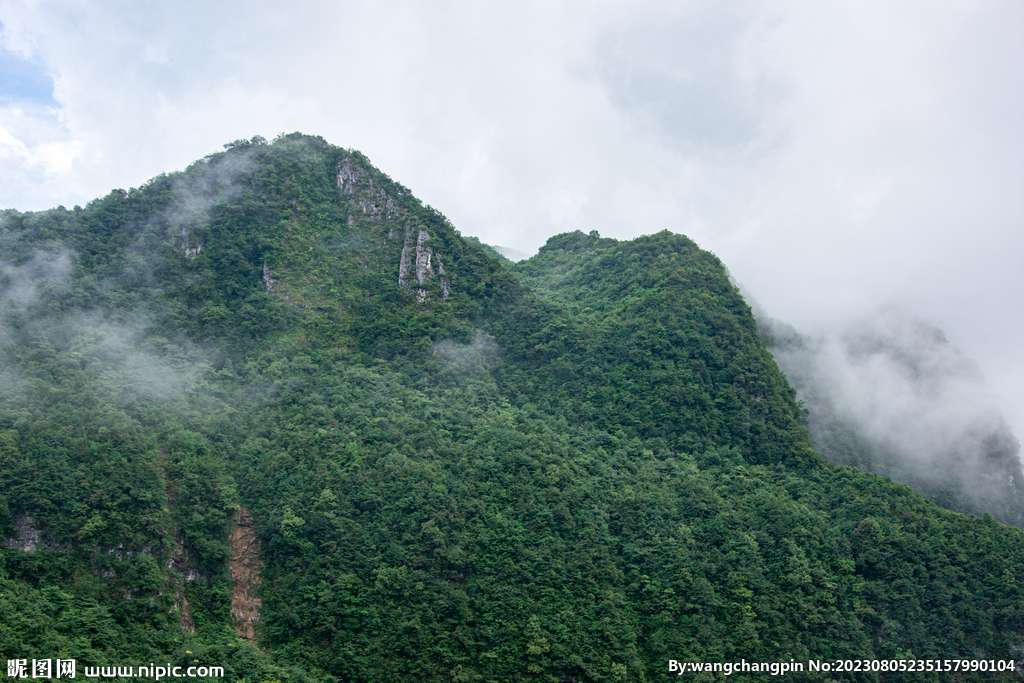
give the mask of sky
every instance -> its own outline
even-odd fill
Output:
[[[882,306],[898,306],[941,327],[952,345],[977,362],[1018,436],[1024,433],[1024,205],[1024,4],[1016,0],[821,3],[763,0],[709,1],[384,2],[146,1],[0,0],[0,207],[34,210],[83,204],[116,188],[136,187],[159,173],[179,170],[235,139],[301,131],[365,153],[377,166],[449,217],[462,234],[532,253],[554,234],[577,229],[623,239],[669,229],[716,253],[769,314],[810,333],[827,332]]]

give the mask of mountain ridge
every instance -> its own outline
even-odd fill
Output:
[[[225,662],[232,680],[651,680],[673,659],[684,661],[941,658],[953,654],[1014,660],[1024,638],[1024,610],[1015,577],[1024,571],[1020,530],[938,509],[905,486],[825,462],[812,452],[795,395],[769,354],[752,315],[717,258],[671,232],[620,242],[581,232],[557,236],[528,261],[510,266],[352,151],[297,133],[273,141],[239,141],[185,170],[71,210],[3,214],[0,349],[7,390],[0,400],[0,536],[16,536],[15,520],[31,515],[36,533],[70,545],[67,551],[0,549],[0,651],[11,658],[59,653],[91,662]],[[250,593],[241,625],[230,607],[238,591],[231,569],[242,508],[252,517],[260,560],[257,622]]]
[[[760,313],[757,319],[779,364],[810,410],[809,426],[817,452],[832,462],[853,466],[904,482],[941,506],[978,517],[989,511],[999,521],[1020,526],[1024,517],[1024,501],[1015,484],[1022,479],[1019,443],[992,400],[986,396],[979,369],[950,345],[941,330],[896,308],[888,308],[856,321],[839,332],[818,338],[808,338]]]

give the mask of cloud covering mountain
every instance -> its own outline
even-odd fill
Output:
[[[938,324],[992,381],[1012,425],[1024,431],[1024,366],[1017,341],[1024,332],[1020,301],[1024,160],[1022,77],[1024,13],[1019,3],[861,3],[845,6],[812,6],[780,2],[521,3],[496,8],[460,3],[305,3],[286,12],[272,3],[79,4],[0,1],[0,174],[0,206],[28,210],[85,202],[116,187],[138,186],[158,173],[185,165],[232,139],[303,129],[362,150],[444,211],[465,234],[531,252],[553,234],[578,228],[624,239],[668,229],[688,235],[723,258],[773,314],[809,331],[820,323],[850,319],[886,303],[897,303]]]
[[[817,338],[805,337],[784,323],[760,316],[759,327],[772,341],[772,353],[809,411],[808,422],[815,449],[826,459],[893,478],[907,484],[944,507],[980,516],[988,511],[1005,523],[1020,525],[1024,516],[1019,442],[1007,424],[976,365],[951,346],[940,329],[899,309],[885,308]]]

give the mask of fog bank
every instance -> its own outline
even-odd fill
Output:
[[[760,329],[771,341],[772,354],[807,408],[813,446],[826,459],[905,482],[941,506],[978,516],[988,511],[998,520],[1020,526],[1024,521],[1019,444],[978,366],[950,345],[941,329],[896,307],[880,308],[871,314],[844,322],[815,337],[804,336],[787,324],[771,319],[755,307]]]

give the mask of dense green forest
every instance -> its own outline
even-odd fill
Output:
[[[937,508],[907,486],[820,459],[810,447],[805,414],[768,350],[751,313],[718,259],[683,236],[664,232],[625,243],[580,232],[553,237],[537,256],[516,265],[469,238],[358,153],[296,134],[233,143],[185,170],[71,209],[3,214],[0,220],[0,539],[0,658],[77,658],[79,666],[198,662],[226,668],[228,681],[652,681],[668,675],[668,662],[784,662],[814,659],[1015,659],[1024,645],[1024,543],[1019,529]],[[1022,662],[1011,673],[866,673],[834,675],[834,680],[987,680],[1018,677]],[[244,529],[256,529],[252,545],[240,542]]]

